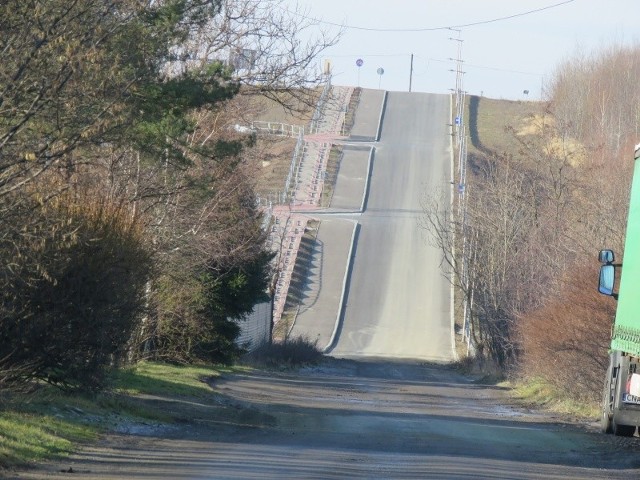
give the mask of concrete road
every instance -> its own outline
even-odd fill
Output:
[[[419,226],[421,199],[425,191],[445,191],[449,183],[451,154],[449,129],[450,101],[447,95],[393,92],[388,95],[380,140],[377,145],[371,173],[368,201],[359,221],[361,226],[355,247],[355,254],[338,341],[331,353],[335,357],[375,357],[451,361],[453,357],[450,305],[450,286],[440,270],[441,253],[425,241],[425,233]]]

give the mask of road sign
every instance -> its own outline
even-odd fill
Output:
[[[461,124],[461,120],[459,116],[456,116],[455,119],[455,125],[459,125]]]
[[[378,88],[380,88],[381,84],[381,80],[382,76],[384,73],[384,69],[381,67],[380,66],[377,70],[377,74],[379,75],[379,84]]]
[[[360,58],[359,57],[356,61],[356,65],[359,67],[361,67],[363,65],[364,61]]]

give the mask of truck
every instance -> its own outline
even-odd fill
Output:
[[[601,427],[602,431],[620,436],[633,436],[640,423],[640,144],[635,147],[633,172],[622,263],[615,263],[615,253],[608,248],[599,252],[600,268],[598,287],[599,292],[617,299],[616,311],[612,329],[609,357],[609,364],[605,379],[602,400]],[[620,284],[616,291],[616,281]]]

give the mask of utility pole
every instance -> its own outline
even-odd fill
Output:
[[[456,70],[455,68],[456,75],[455,96],[456,116],[455,120],[456,130],[456,136],[458,145],[462,142],[461,133],[462,130],[458,127],[461,125],[464,111],[463,78],[462,79],[464,73],[461,68],[463,62],[461,53],[463,40],[460,37],[461,30],[457,29],[451,29],[458,32],[458,38],[449,38],[450,40],[458,42],[457,55],[457,59],[449,58],[456,61]]]
[[[457,38],[448,38],[458,43],[456,59],[449,59],[456,62],[455,99],[455,117],[453,125],[455,129],[457,146],[459,175],[457,187],[458,195],[457,215],[461,224],[459,232],[462,244],[460,282],[462,286],[463,320],[463,332],[467,345],[467,355],[471,355],[474,348],[472,341],[472,332],[471,311],[473,307],[473,286],[470,278],[469,263],[473,247],[469,238],[467,213],[468,195],[469,188],[467,184],[467,153],[466,132],[464,120],[464,108],[466,96],[463,86],[462,55],[462,39],[460,38],[461,30],[457,29],[451,29],[458,32]]]
[[[413,52],[410,57],[410,68],[409,87],[409,92],[413,91],[412,90],[412,83],[413,65],[413,56],[414,58]]]

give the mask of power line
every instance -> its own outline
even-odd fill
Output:
[[[366,60],[367,58],[410,57],[412,53],[400,53],[378,54],[364,53],[360,52],[359,53],[332,55],[326,56],[333,59],[338,58],[363,58]],[[487,65],[482,65],[465,62],[465,67],[517,74],[535,76],[543,76],[544,74],[537,72],[525,71],[501,68]],[[415,58],[427,63],[433,62],[451,64],[452,59],[426,57],[415,53]]]
[[[410,56],[410,53],[398,53],[376,54],[371,54],[359,52],[360,53],[346,54],[326,55],[327,57],[334,58],[352,58],[365,57],[363,58],[372,57],[401,57]]]
[[[514,70],[495,67],[479,65],[475,64],[465,63],[465,67],[470,67],[474,68],[490,70],[502,72],[513,73],[525,75],[538,76],[543,76],[544,74],[537,72],[530,72]]]
[[[444,26],[417,28],[388,29],[364,27],[352,25],[340,24],[319,19],[307,16],[300,13],[291,11],[284,7],[279,7],[289,13],[314,22],[321,24],[338,27],[345,29],[379,32],[392,32],[401,33],[420,32],[446,30],[476,26],[498,22],[528,15],[551,9],[574,2],[576,0],[565,0],[565,1],[539,8],[506,16],[485,20],[463,24],[456,24]]]

